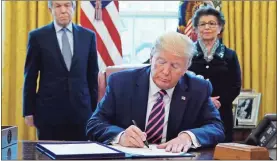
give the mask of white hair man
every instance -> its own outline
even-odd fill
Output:
[[[145,67],[138,69],[128,70],[112,74],[108,79],[108,83],[105,95],[97,107],[96,112],[92,115],[87,124],[87,134],[99,142],[119,144],[123,146],[132,147],[143,147],[149,143],[158,144],[158,148],[173,152],[187,151],[190,148],[213,146],[219,142],[224,141],[224,130],[219,113],[211,101],[210,97],[212,90],[210,82],[192,75],[186,73],[191,61],[192,56],[194,52],[194,43],[186,36],[176,32],[170,32],[163,35],[158,38],[151,53],[150,66]]]
[[[85,132],[85,124],[96,107],[97,101],[98,85],[97,78],[99,69],[98,69],[95,33],[78,25],[72,23],[72,19],[76,5],[76,1],[49,1],[48,6],[53,18],[53,22],[29,33],[28,49],[26,59],[24,75],[25,77],[23,95],[23,115],[27,125],[37,127],[38,140],[87,140]],[[40,75],[39,88],[37,92],[37,80],[39,74]]]

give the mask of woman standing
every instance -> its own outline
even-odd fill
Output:
[[[223,30],[225,22],[223,14],[215,9],[211,7],[202,7],[196,11],[193,17],[193,25],[198,37],[196,44],[197,52],[193,58],[191,66],[189,70],[194,72],[198,75],[202,75],[206,79],[211,82],[213,87],[212,100],[217,109],[219,109],[223,123],[225,128],[226,142],[232,142],[232,137],[233,121],[232,104],[233,100],[239,95],[241,87],[241,72],[239,63],[237,57],[236,52],[228,48],[223,44],[219,41],[218,36]]]

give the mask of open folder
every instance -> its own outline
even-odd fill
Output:
[[[36,147],[40,151],[48,156],[52,159],[71,159],[69,160],[76,159],[112,159],[135,158],[159,158],[182,157],[194,157],[194,155],[189,153],[175,153],[167,152],[163,149],[157,149],[155,145],[150,145],[150,149],[146,148],[133,148],[123,147],[119,145],[112,145],[110,146],[95,142],[82,142],[78,143],[38,143]]]

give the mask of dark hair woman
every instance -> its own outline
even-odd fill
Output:
[[[192,64],[189,70],[194,72],[198,75],[201,75],[212,83],[213,89],[212,97],[211,98],[213,102],[217,109],[219,109],[223,123],[225,128],[226,142],[232,142],[232,137],[233,121],[232,104],[233,100],[239,95],[241,87],[241,71],[236,52],[228,48],[223,44],[222,44],[218,38],[218,35],[224,30],[225,20],[223,14],[215,9],[211,7],[202,7],[196,11],[194,15],[192,20],[194,29],[197,34],[198,38],[196,44],[197,52],[194,56],[192,60]]]

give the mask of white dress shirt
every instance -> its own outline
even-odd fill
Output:
[[[151,111],[159,96],[158,92],[161,90],[159,87],[157,87],[152,78],[151,74],[150,73],[149,84],[148,103],[146,117],[145,127],[146,127]],[[168,120],[170,108],[170,105],[174,89],[176,88],[174,87],[170,89],[168,89],[166,90],[167,94],[165,95],[163,99],[165,106],[165,111],[164,124],[162,138],[161,143],[164,143],[170,140],[166,140],[167,128],[168,124]],[[179,133],[180,136],[180,134],[185,132],[186,133],[191,137],[192,141],[192,147],[190,148],[196,148],[201,146],[196,138],[196,136],[190,131],[183,131]],[[122,135],[124,131],[123,131],[111,142],[115,144],[119,143],[120,136]]]
[[[69,41],[71,52],[73,57],[73,52],[74,54],[73,49],[73,29],[72,27],[73,25],[71,21],[66,27],[67,29],[66,33]],[[59,26],[56,22],[57,21],[54,21],[54,25],[56,33],[56,34],[58,41],[61,52],[62,50],[62,43],[63,27]]]

